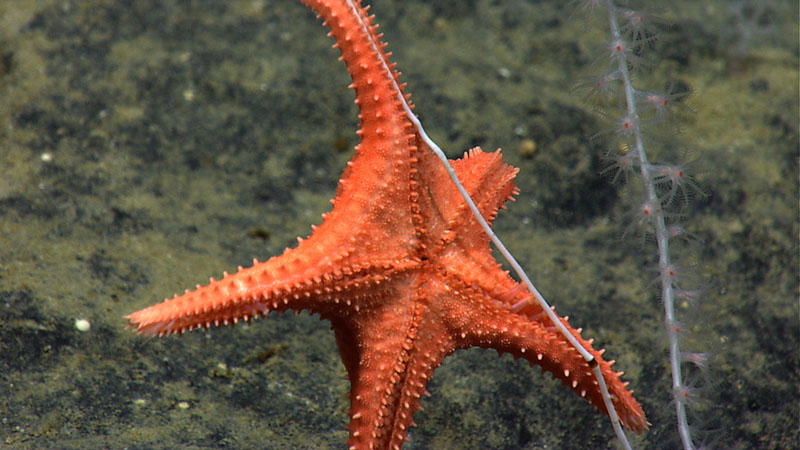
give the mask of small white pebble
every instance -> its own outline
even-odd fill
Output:
[[[50,162],[53,160],[53,156],[52,153],[48,152],[45,152],[41,154],[40,158],[42,162]]]
[[[184,401],[177,403],[176,407],[179,409],[184,410],[188,409],[190,406],[188,402]]]
[[[82,332],[86,332],[90,330],[91,326],[91,323],[86,319],[75,319],[74,325],[77,330]]]

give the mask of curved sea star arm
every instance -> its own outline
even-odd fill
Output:
[[[355,90],[355,102],[359,110],[359,143],[355,148],[355,155],[347,165],[338,186],[332,214],[343,214],[349,217],[381,224],[393,223],[393,240],[413,240],[420,221],[413,200],[418,194],[416,157],[420,152],[416,145],[414,129],[405,112],[407,101],[393,64],[388,63],[389,53],[384,52],[386,44],[380,43],[376,28],[366,10],[356,3],[330,0],[301,0],[304,4],[315,11],[336,39],[334,47],[339,49],[352,80],[349,87]]]

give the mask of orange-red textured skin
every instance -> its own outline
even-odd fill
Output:
[[[168,335],[214,325],[230,324],[284,310],[308,310],[330,321],[350,380],[350,447],[357,449],[393,449],[402,446],[426,385],[443,358],[458,349],[472,347],[491,348],[523,358],[549,372],[604,413],[605,408],[590,367],[570,344],[556,331],[535,301],[513,313],[510,306],[532,298],[493,259],[487,239],[436,159],[419,138],[400,101],[396,74],[365,10],[345,0],[301,0],[326,20],[353,81],[359,111],[361,140],[340,181],[333,208],[318,228],[295,248],[210,283],[127,316],[129,323],[143,335]],[[512,181],[518,170],[504,163],[499,152],[485,153],[477,147],[451,163],[484,217],[491,223],[504,202],[517,193]],[[594,356],[602,369],[622,424],[639,433],[648,427],[643,410],[598,351],[567,324],[567,327]]]

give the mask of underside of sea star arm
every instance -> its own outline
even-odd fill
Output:
[[[427,394],[425,387],[444,358],[455,349],[453,342],[442,323],[427,315],[428,308],[424,290],[404,290],[400,292],[411,292],[412,301],[398,297],[398,301],[384,302],[379,310],[360,315],[357,324],[340,319],[332,321],[341,355],[351,383],[350,396],[350,438],[348,442],[351,449],[399,449],[407,437],[408,429],[414,425],[413,414],[420,408],[419,403],[422,396]]]
[[[475,203],[482,216],[490,226],[496,217],[499,210],[503,208],[506,201],[511,200],[519,192],[512,181],[520,170],[510,165],[505,163],[500,150],[488,153],[483,151],[480,147],[475,147],[466,152],[462,158],[451,161],[456,174],[467,192]],[[450,218],[451,222],[461,223],[465,222],[469,224],[463,227],[467,233],[477,235],[484,234],[465,202],[459,201],[457,209]]]
[[[474,251],[488,255],[489,239],[448,176],[440,160],[433,155],[424,142],[418,140],[417,145],[423,150],[417,157],[418,176],[422,187],[418,197],[418,202],[427,233],[432,240],[428,245],[454,244],[461,249],[466,249],[471,255]],[[517,192],[513,179],[519,170],[503,162],[500,150],[486,154],[480,147],[475,147],[464,153],[462,158],[450,160],[455,172],[466,191],[475,203],[480,213],[490,225],[505,202],[512,199]]]
[[[458,345],[465,348],[475,346],[494,349],[501,353],[510,353],[516,358],[522,358],[550,373],[566,386],[602,411],[607,413],[597,382],[592,372],[592,368],[572,345],[563,337],[542,312],[533,316],[515,313],[508,309],[504,298],[488,298],[480,290],[463,286],[453,290],[448,298],[444,298],[438,303],[446,305],[449,300],[462,305],[462,314],[448,316],[448,323],[453,333],[459,338]],[[580,335],[580,330],[575,330],[562,318],[562,323],[592,355],[600,366],[617,412],[623,425],[636,432],[641,432],[649,428],[643,410],[627,388],[627,384],[620,380],[621,372],[614,372],[611,367],[612,363],[604,360],[601,356],[604,350],[599,351],[592,349],[591,340],[584,340]]]

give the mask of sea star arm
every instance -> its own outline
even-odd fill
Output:
[[[297,248],[289,249],[265,262],[254,261],[254,267],[241,268],[234,274],[225,273],[221,280],[211,279],[208,285],[197,287],[184,293],[126,316],[130,325],[143,335],[156,336],[179,334],[197,328],[233,324],[268,314],[273,311],[304,310],[329,316],[339,309],[360,309],[359,301],[370,298],[383,291],[392,277],[416,266],[417,262],[401,253],[393,253],[388,245],[381,258],[366,259],[363,252],[372,245],[358,246],[358,233],[345,238],[327,232],[328,228],[321,227],[308,239],[302,240]]]
[[[602,411],[608,413],[591,365],[556,328],[539,305],[522,285],[511,279],[492,257],[489,248],[489,242],[463,202],[454,202],[458,206],[448,213],[448,230],[459,230],[458,235],[445,231],[439,263],[450,278],[474,297],[467,296],[478,309],[488,308],[485,317],[471,317],[472,322],[465,322],[468,329],[457,333],[472,337],[461,344],[495,348],[502,352],[508,352],[540,366]],[[512,181],[518,170],[502,162],[500,152],[486,153],[477,148],[467,153],[463,159],[453,161],[453,167],[485,219],[491,224],[504,202],[517,193]],[[589,352],[601,369],[612,397],[612,402],[620,417],[622,424],[639,433],[648,427],[640,406],[618,377],[622,374],[611,370],[611,363],[604,361],[601,356],[603,352],[594,350],[590,341],[585,340],[560,316],[560,321],[581,346]],[[450,314],[457,322],[469,314]],[[491,324],[491,331],[481,328],[479,324]],[[457,261],[470,261],[470,264],[458,264]],[[480,301],[475,301],[475,297],[487,297]],[[440,302],[445,304],[451,299],[444,299]]]
[[[459,348],[479,347],[496,349],[499,353],[509,353],[541,367],[543,371],[548,371],[563,384],[607,414],[605,404],[590,365],[554,326],[535,302],[526,302],[530,306],[515,312],[511,310],[512,296],[506,295],[492,296],[476,286],[465,285],[461,279],[449,278],[453,286],[446,297],[442,297],[435,305],[447,309],[458,308],[459,314],[442,315],[449,325],[452,334],[457,337]],[[612,401],[623,425],[636,432],[641,432],[649,428],[643,410],[627,388],[627,383],[620,380],[621,372],[616,372],[611,369],[613,362],[602,359],[603,350],[598,351],[592,348],[592,341],[583,339],[579,331],[569,325],[566,318],[558,317],[567,329],[592,356],[601,369],[612,397]],[[520,296],[530,296],[523,289],[513,289]]]
[[[444,358],[457,348],[442,322],[429,309],[429,288],[425,286],[433,281],[429,279],[414,287],[412,279],[404,286],[400,283],[400,296],[387,302],[380,302],[380,307],[359,316],[358,322],[351,322],[345,318],[332,320],[341,355],[350,380],[350,438],[348,442],[350,449],[399,449],[407,438],[408,429],[414,425],[413,414],[418,410],[421,397],[428,394],[425,387]]]
[[[388,60],[390,53],[384,52],[386,44],[382,43],[367,8],[362,8],[359,2],[347,2],[328,0],[302,0],[303,4],[313,9],[330,29],[330,33],[336,40],[334,47],[339,49],[352,80],[349,87],[355,90],[355,102],[359,109],[359,143],[355,148],[355,155],[347,165],[338,185],[333,214],[342,214],[364,221],[383,225],[388,223],[392,224],[393,241],[414,241],[420,221],[415,203],[418,186],[417,155],[421,153],[416,143],[415,131],[406,114],[401,98],[407,99],[398,80],[399,74]]]
[[[504,202],[511,200],[519,192],[513,181],[519,170],[504,162],[500,150],[488,154],[478,146],[466,152],[462,158],[451,161],[456,174],[486,222],[491,225],[500,209],[504,208]],[[489,255],[489,238],[484,232],[471,211],[451,183],[441,187],[439,197],[449,196],[447,203],[436,199],[437,208],[441,211],[445,225],[443,236],[445,242],[458,241],[457,246],[467,251],[471,257],[480,257]],[[445,179],[443,173],[440,179]],[[438,165],[438,161],[433,162]]]

